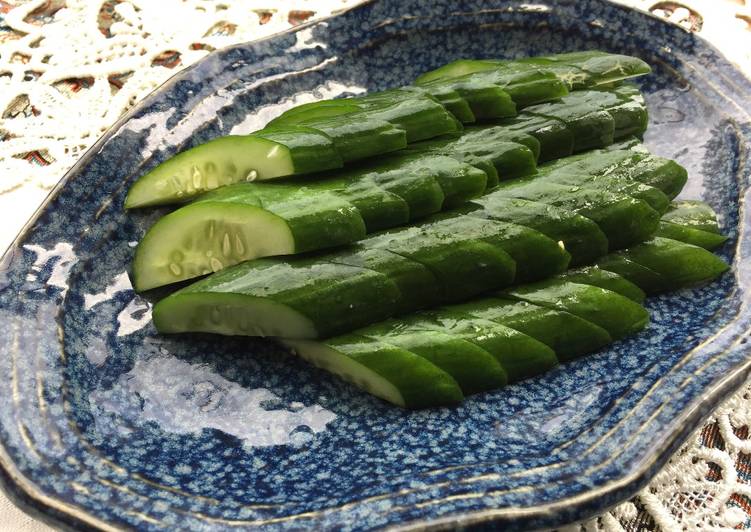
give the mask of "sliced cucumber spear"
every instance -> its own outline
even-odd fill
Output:
[[[276,254],[300,253],[353,242],[363,237],[363,227],[370,232],[397,226],[463,203],[480,195],[495,184],[499,172],[505,177],[534,173],[534,157],[541,144],[534,136],[500,127],[470,129],[459,139],[418,143],[406,152],[388,157],[379,163],[317,179],[310,178],[273,183],[241,183],[203,196],[200,200],[162,218],[148,233],[139,247],[134,265],[134,282],[137,289],[142,290],[194,277],[245,260]],[[636,158],[645,161],[653,156],[627,150],[620,152],[601,152],[592,157],[604,162],[591,162],[579,156],[567,165],[542,166],[540,176],[549,180],[630,194],[647,200],[656,208],[664,208],[667,199],[660,191],[635,182],[642,177],[636,171],[624,176],[612,169],[615,163]],[[599,256],[599,246],[590,249],[590,254],[572,238],[574,264],[583,264]],[[659,167],[642,166],[650,182],[658,186],[661,174]],[[549,203],[537,190],[522,198]],[[667,188],[675,188],[674,179],[666,179]]]
[[[411,338],[402,342],[403,349],[389,359],[391,371],[403,389],[424,390],[429,384],[428,380],[406,384],[403,376],[411,373],[414,362],[413,345],[428,351],[423,358],[427,361],[445,352],[460,338],[472,342],[490,352],[497,348],[503,351],[504,337],[495,335],[493,323],[521,332],[546,344],[554,349],[558,359],[564,361],[593,351],[620,337],[635,333],[647,324],[647,311],[627,295],[597,286],[602,284],[619,288],[634,296],[634,291],[627,281],[617,282],[617,276],[594,267],[571,273],[569,281],[565,275],[558,279],[518,287],[507,292],[513,299],[486,298],[394,319],[358,330],[348,337],[367,334],[370,341],[378,343],[402,336]],[[320,341],[296,342],[294,346],[299,356],[309,359],[316,354],[316,363],[324,365],[350,382],[395,404],[408,408],[421,408],[446,404],[444,397],[432,404],[425,400],[406,402],[401,395],[392,393],[396,400],[379,390],[387,388],[380,374],[370,381],[358,365],[357,358],[367,351],[367,345],[359,344],[354,350],[337,338]],[[659,266],[658,270],[664,270],[666,265],[689,258],[689,270],[696,271],[696,255],[685,252],[686,248],[669,243],[644,247],[639,253],[640,261]],[[472,389],[485,390],[490,380],[482,371],[489,367],[487,359],[466,357],[464,367],[444,365],[445,374],[465,380],[464,396]],[[512,382],[515,367],[526,377],[544,372],[555,364],[555,360],[540,364],[539,351],[522,346],[515,351],[515,361],[520,365],[508,364],[497,358]],[[718,274],[718,270],[712,264],[704,273],[704,279]],[[672,287],[679,287],[682,281],[692,282],[698,277],[694,275],[674,282]],[[405,372],[399,372],[400,359],[404,360]],[[699,247],[700,255],[712,255]],[[437,382],[442,384],[446,377],[442,375]],[[375,346],[372,357],[379,350]]]
[[[413,409],[458,404],[464,397],[458,383],[448,374],[424,358],[404,349],[368,338],[349,335],[340,337],[325,344],[306,340],[284,340],[284,343],[300,356],[314,365],[337,375],[376,396],[401,407]]]
[[[719,276],[729,268],[725,262],[704,248],[680,241],[662,237],[656,237],[648,241],[625,250],[607,256],[596,262],[600,268],[619,274],[640,287],[648,294],[679,289],[683,287],[706,282]]]
[[[569,256],[556,242],[531,229],[499,221],[462,216],[428,221],[417,226],[376,235],[362,241],[350,256],[340,253],[282,259],[261,259],[242,263],[219,272],[178,291],[156,304],[153,314],[155,326],[162,332],[196,331],[296,338],[314,338],[330,336],[392,316],[407,309],[425,307],[439,301],[453,301],[477,295],[485,290],[507,286],[517,279],[539,279],[565,270]],[[432,284],[436,287],[435,291],[418,292],[418,288]],[[405,260],[414,263],[414,268],[405,268]]]
[[[619,339],[643,329],[648,320],[648,313],[641,305],[622,295],[593,285],[577,283],[560,279],[551,279],[502,292],[505,296],[558,310],[562,310],[578,316],[607,330],[613,339]]]
[[[566,96],[567,90],[556,72],[558,62],[545,61],[552,66],[548,71],[526,63],[507,65],[460,80],[437,81],[420,86],[391,90],[360,97],[311,103],[289,110],[265,128],[250,135],[222,137],[192,148],[164,162],[137,180],[126,197],[125,208],[132,208],[185,201],[203,192],[238,182],[269,179],[340,168],[346,163],[403,149],[407,143],[461,131],[461,120],[469,122],[479,119],[515,117],[517,106],[546,102]],[[643,110],[635,96],[620,89],[619,95],[624,102],[613,109],[613,116],[603,112],[594,122],[587,118],[586,124],[605,122]],[[606,78],[601,76],[606,69],[601,68],[580,85],[591,86]],[[570,109],[563,119],[588,135],[591,128],[575,126],[583,119],[573,119]],[[621,63],[615,56],[600,56],[586,60],[615,64]],[[639,124],[630,123],[622,132],[639,130]],[[580,140],[575,146],[581,147],[592,143]],[[552,151],[546,146],[545,156]]]
[[[551,71],[572,89],[604,85],[647,74],[651,71],[649,65],[635,57],[596,51],[586,51],[514,60],[458,60],[432,71],[425,73],[416,79],[418,84],[430,82],[434,80],[460,77],[477,72],[483,72],[516,67],[541,68]]]
[[[721,234],[715,214],[709,206],[701,202],[687,200],[673,203],[662,219],[656,235],[691,244],[711,250],[721,246],[728,238]]]

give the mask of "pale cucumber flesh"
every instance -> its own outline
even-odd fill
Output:
[[[161,164],[135,182],[128,194],[125,203],[125,208],[132,208],[169,203],[183,202],[204,192],[223,186],[244,181],[260,180],[295,174],[295,168],[288,148],[271,140],[248,136],[227,136],[215,139],[180,153]]]
[[[137,248],[133,266],[134,289],[141,291],[215,272],[240,262],[266,256],[291,254],[295,252],[295,240],[285,220],[257,206],[225,203],[200,202],[189,206],[161,218],[147,234]]]

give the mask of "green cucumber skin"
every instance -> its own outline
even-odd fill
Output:
[[[659,293],[662,289],[663,279],[660,274],[646,267],[631,260],[625,255],[619,253],[616,253],[605,256],[596,262],[596,266],[602,269],[619,275],[641,288],[647,294]]]
[[[413,409],[459,404],[464,398],[458,383],[449,375],[426,359],[408,351],[397,347],[354,335],[348,335],[325,341],[326,345],[342,353],[380,375],[393,384],[402,393],[405,408]]]
[[[540,166],[539,170],[541,174],[555,174],[560,173],[576,175],[584,175],[638,182],[658,189],[669,198],[674,198],[683,188],[687,180],[687,170],[673,161],[652,155],[647,152],[627,148],[611,146],[605,149],[576,155],[568,158],[556,160]]]
[[[515,382],[538,375],[558,365],[558,359],[550,347],[519,331],[492,321],[479,318],[456,311],[451,307],[444,307],[428,312],[424,312],[398,320],[398,323],[406,322],[413,326],[423,327],[427,329],[434,329],[476,344],[494,356],[505,372],[509,383]]]
[[[361,120],[360,116],[381,120],[388,122],[405,131],[406,141],[410,143],[446,134],[456,133],[462,129],[460,124],[452,114],[447,111],[445,107],[432,98],[425,96],[421,97],[413,96],[413,97],[382,107],[369,110],[356,117],[355,120]]]
[[[366,241],[380,245],[386,245],[391,250],[401,254],[413,254],[420,251],[421,245],[430,248],[438,243],[442,247],[473,242],[483,242],[503,250],[516,262],[515,282],[522,282],[543,278],[565,270],[569,264],[570,256],[559,244],[538,231],[519,225],[495,220],[463,216],[447,216],[443,215],[432,218],[415,227],[396,232],[387,232]],[[420,260],[427,260],[423,255]]]
[[[288,148],[294,165],[294,174],[303,174],[340,168],[344,165],[344,161],[337,150],[331,137],[318,130],[302,126],[287,126],[289,127],[272,128],[261,130],[253,133],[249,136],[270,140]]]
[[[435,98],[452,114],[463,124],[468,124],[476,122],[476,118],[468,102],[455,90],[448,86],[425,87],[411,86],[404,89],[428,94]]]
[[[567,209],[590,219],[597,224],[608,239],[610,251],[620,249],[644,240],[656,231],[659,223],[659,213],[644,202],[628,196],[590,188],[565,186],[531,178],[513,182],[494,191],[491,196],[522,199],[548,204],[563,209]]]
[[[552,279],[504,291],[502,295],[558,310],[563,310],[578,316],[607,330],[613,339],[619,339],[643,329],[647,324],[649,316],[646,310],[639,304],[615,292],[592,285],[581,284],[557,279]]]
[[[594,222],[584,216],[546,204],[522,199],[496,197],[491,195],[474,201],[470,205],[477,205],[476,209],[467,209],[470,216],[484,217],[517,224],[536,230],[553,240],[563,242],[565,249],[571,256],[570,266],[587,264],[606,254],[608,250],[608,241],[606,236]]]
[[[589,51],[521,59],[512,61],[504,60],[474,60],[460,59],[419,76],[416,81],[418,84],[425,83],[438,79],[454,78],[478,72],[522,66],[533,66],[554,71],[572,90],[615,82],[649,73],[651,69],[647,63],[635,57],[608,53],[599,51]]]
[[[495,246],[480,241],[469,241],[467,242],[458,242],[449,246],[430,248],[426,247],[412,251],[401,248],[385,248],[392,252],[415,261],[424,266],[435,276],[441,289],[440,294],[441,301],[447,302],[463,300],[477,295],[487,290],[488,286],[508,286],[515,280],[516,264],[509,254]]]
[[[706,204],[700,201],[690,200],[675,201],[663,216],[663,221],[683,226],[690,229],[699,230],[712,233],[719,234],[720,230],[715,212]]]
[[[284,112],[280,115],[267,123],[264,129],[277,128],[283,128],[289,126],[298,126],[303,125],[307,122],[315,120],[328,118],[355,113],[361,110],[359,106],[351,100],[347,99],[328,100],[316,101],[298,105]]]
[[[595,351],[612,342],[612,338],[606,330],[586,320],[567,312],[543,307],[526,302],[496,297],[486,298],[451,306],[451,310],[479,318],[489,320],[519,331],[541,342],[551,348],[561,363]]]
[[[726,236],[716,233],[693,228],[665,221],[664,217],[655,235],[679,241],[701,247],[708,250],[713,250],[722,246],[727,240]]]
[[[573,151],[577,152],[604,147],[612,143],[615,138],[615,123],[613,117],[606,111],[590,111],[579,114],[574,112],[566,113],[559,111],[554,114],[547,114],[551,112],[548,103],[526,109],[527,113],[546,118],[560,118],[572,132],[574,140]]]
[[[683,287],[705,282],[714,279],[729,269],[728,265],[721,259],[706,249],[686,243],[662,237],[656,237],[650,240],[604,258],[597,262],[601,268],[617,273],[640,287],[648,294],[679,289]]]
[[[357,121],[372,119],[390,123],[405,132],[407,143],[449,133],[454,133],[458,130],[455,118],[444,106],[425,93],[394,90],[356,98],[336,100],[325,100],[302,105],[289,110],[270,122],[266,127],[307,126],[314,128],[319,121],[346,116],[351,120]]]
[[[216,273],[174,293],[157,303],[154,309],[154,322],[160,332],[189,332],[188,328],[170,322],[168,308],[194,299],[197,294],[208,300],[217,295],[231,294],[269,300],[279,305],[289,308],[308,319],[313,325],[316,337],[328,337],[390,317],[401,297],[398,287],[386,276],[369,269],[348,266],[341,264],[317,263],[314,258],[306,258],[293,263],[272,259],[262,259],[239,264]],[[213,332],[210,322],[200,332]],[[248,334],[238,329],[237,334]]]
[[[609,175],[590,176],[578,174],[570,174],[564,171],[559,172],[541,173],[539,178],[545,181],[562,185],[579,186],[601,190],[614,193],[627,195],[643,201],[658,213],[666,212],[671,200],[660,190],[651,186]]]
[[[480,347],[468,341],[434,330],[423,330],[406,326],[393,331],[388,321],[374,326],[356,330],[354,334],[390,344],[421,356],[451,376],[459,385],[464,396],[503,387],[508,381],[506,372],[492,355]]]
[[[602,269],[597,266],[589,266],[570,270],[554,277],[554,279],[576,283],[592,285],[618,293],[628,298],[637,303],[643,303],[646,297],[644,291],[635,284],[621,276],[612,272]]]
[[[536,138],[540,146],[539,150],[538,161],[540,163],[569,156],[573,153],[574,143],[574,135],[562,120],[532,115],[522,112],[519,116],[504,122],[504,127],[511,131],[520,131]]]
[[[432,272],[420,263],[383,249],[369,249],[356,245],[353,249],[344,250],[325,256],[328,262],[373,270],[389,278],[398,288],[401,295],[399,305],[395,307],[394,314],[403,314],[438,304],[440,300],[440,291],[438,287],[438,281]]]
[[[346,115],[309,122],[306,126],[321,132],[331,139],[336,150],[344,163],[355,161],[403,149],[407,146],[407,139],[405,131],[385,121],[362,117],[355,121]]]

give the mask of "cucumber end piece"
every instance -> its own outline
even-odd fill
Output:
[[[318,337],[317,330],[309,319],[288,306],[268,299],[241,294],[201,292],[182,293],[176,292],[156,304],[153,309],[152,318],[156,329],[161,333],[201,332],[228,335],[272,337],[278,336],[296,339],[312,339]]]
[[[266,139],[249,136],[227,136],[218,138],[184,151],[162,163],[136,181],[130,189],[125,200],[125,209],[183,202],[207,191],[238,182],[270,179],[295,174],[295,168],[289,149],[285,146]]]
[[[286,222],[275,215],[256,206],[214,202],[201,202],[186,206],[161,218],[146,234],[137,247],[133,264],[134,289],[139,292],[212,273],[243,261],[269,256],[291,254],[296,251],[295,240]]]
[[[403,408],[408,407],[405,399],[396,387],[382,376],[353,359],[322,343],[312,341],[283,339],[282,343],[297,355],[315,366],[330,372],[371,394]]]

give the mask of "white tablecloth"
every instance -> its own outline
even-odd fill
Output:
[[[0,251],[6,248],[58,179],[121,114],[181,68],[203,57],[209,50],[269,35],[296,23],[356,3],[351,0],[125,0],[121,2],[92,0],[0,0],[0,210],[4,217],[0,229]],[[751,523],[751,488],[749,484],[751,441],[746,440],[751,419],[751,384],[716,411],[705,427],[696,433],[659,476],[635,498],[595,520],[582,524],[586,529],[629,530],[659,527],[670,530],[701,527],[727,529]],[[704,35],[749,73],[751,69],[751,11],[742,0],[689,0],[676,4],[648,0],[618,0],[622,3],[653,11]],[[41,531],[49,528],[24,514],[0,493],[0,531]]]

